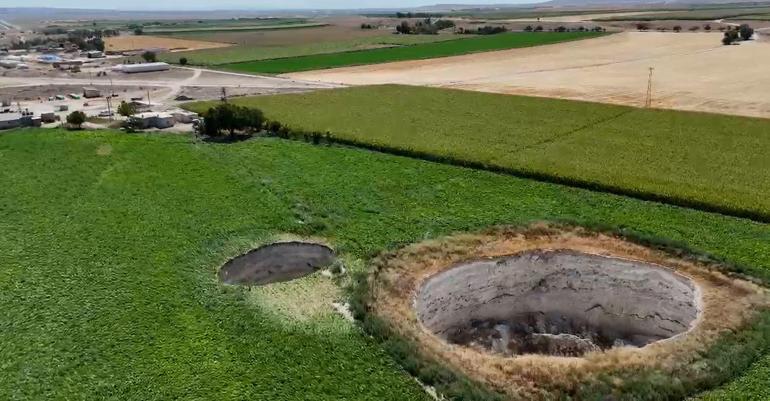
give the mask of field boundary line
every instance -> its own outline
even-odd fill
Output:
[[[666,195],[649,191],[629,188],[582,179],[523,168],[506,167],[495,164],[469,160],[450,156],[439,155],[429,152],[361,141],[353,139],[342,138],[329,132],[308,131],[282,126],[282,132],[268,132],[269,136],[285,139],[309,142],[318,145],[323,143],[351,147],[390,155],[414,158],[430,162],[484,171],[547,183],[555,184],[598,192],[628,197],[645,201],[686,208],[709,213],[714,213],[730,217],[747,219],[759,223],[770,224],[770,214],[762,211],[725,205],[720,205],[673,195]],[[604,122],[621,116],[616,116],[605,120]],[[622,114],[627,114],[634,110],[629,110]]]

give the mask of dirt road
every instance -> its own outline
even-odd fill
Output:
[[[214,42],[180,39],[165,37],[144,35],[140,36],[133,35],[131,36],[118,36],[105,38],[105,45],[107,50],[116,52],[131,51],[139,51],[144,49],[161,48],[167,49],[171,51],[182,51],[218,48],[231,46],[231,44]]]
[[[93,76],[80,78],[62,77],[37,77],[33,79],[26,77],[0,77],[0,87],[17,87],[41,85],[109,85],[159,87],[168,88],[173,94],[178,92],[181,87],[192,86],[222,88],[237,87],[293,90],[308,90],[338,87],[339,85],[275,77],[266,77],[201,69],[185,68],[174,68],[169,71],[150,73],[129,74],[113,73],[108,76],[99,77]]]
[[[644,105],[650,66],[654,68],[652,103],[654,107],[702,111],[770,118],[770,75],[767,70],[770,59],[770,43],[758,41],[744,42],[736,46],[724,46],[720,44],[721,33],[687,33],[625,32],[601,38],[553,45],[428,60],[403,62],[290,74],[285,77],[297,79],[354,85],[394,83],[456,88],[491,92],[564,98],[640,106]]]

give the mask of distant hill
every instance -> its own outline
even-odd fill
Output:
[[[494,10],[517,9],[550,8],[568,7],[573,8],[588,8],[601,7],[605,8],[613,6],[626,8],[635,7],[639,8],[660,7],[664,8],[669,7],[676,7],[706,5],[726,5],[737,4],[742,6],[751,5],[770,5],[768,1],[760,2],[753,0],[640,0],[549,0],[549,1],[520,4],[464,4],[460,3],[456,4],[440,4],[418,7],[417,10],[424,12],[429,12],[475,10]]]

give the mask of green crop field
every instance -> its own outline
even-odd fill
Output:
[[[732,18],[729,20],[751,21],[770,21],[770,13],[765,13],[767,14],[747,15],[742,15],[738,17]]]
[[[398,61],[423,59],[458,55],[479,52],[543,45],[567,41],[597,37],[603,34],[592,32],[567,32],[563,33],[510,33],[475,37],[466,39],[391,48],[386,48],[329,54],[323,54],[257,61],[221,65],[222,68],[233,71],[251,73],[283,73],[359,65]]]
[[[584,102],[502,95],[442,89],[401,86],[373,86],[301,94],[236,99],[237,103],[261,108],[267,116],[297,130],[321,132],[363,145],[422,154],[428,157],[512,172],[519,174],[666,201],[770,221],[770,124],[768,120],[689,112],[641,109]],[[200,112],[209,106],[204,103],[191,106]]]
[[[496,224],[518,224],[538,220],[570,220],[583,224],[600,223],[648,235],[668,238],[747,266],[743,272],[770,281],[770,226],[741,219],[480,171],[337,146],[320,146],[266,137],[233,144],[205,144],[187,136],[28,129],[0,134],[0,158],[4,167],[0,179],[0,306],[0,391],[5,399],[154,399],[365,400],[429,400],[419,387],[375,343],[348,322],[329,311],[335,285],[318,274],[279,287],[251,288],[223,286],[215,279],[218,265],[256,245],[286,234],[324,238],[333,243],[353,271],[363,269],[371,256],[406,243]],[[723,400],[765,399],[770,373],[766,356],[743,376],[709,398]]]
[[[187,57],[189,64],[213,66],[248,61],[283,58],[329,53],[336,53],[384,47],[404,46],[459,39],[454,35],[388,35],[367,36],[350,39],[351,33],[324,27],[290,31],[292,37],[287,37],[288,31],[262,31],[260,36],[255,36],[254,32],[180,33],[166,36],[182,39],[213,41],[238,44],[236,46],[223,48],[161,54],[158,57],[165,62],[177,63],[180,57]]]

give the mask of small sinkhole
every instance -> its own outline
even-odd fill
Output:
[[[295,241],[270,244],[260,247],[227,262],[220,270],[218,275],[221,282],[228,284],[263,285],[272,283],[288,281],[311,274],[317,270],[332,265],[336,259],[334,251],[326,246],[313,243]]]
[[[648,263],[601,256],[569,250],[535,250],[501,258],[463,262],[430,278],[421,287],[415,301],[418,317],[425,327],[449,343],[467,346],[506,356],[533,354],[574,357],[619,346],[641,347],[688,331],[697,319],[699,311],[699,297],[697,288],[689,279],[667,268]]]

